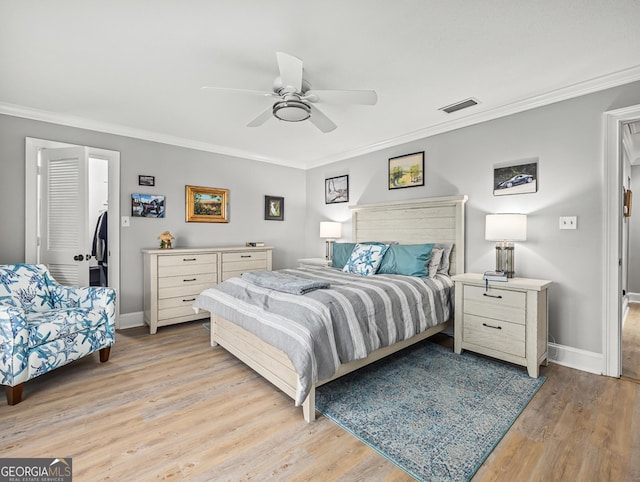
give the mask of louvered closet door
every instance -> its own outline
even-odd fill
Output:
[[[46,149],[42,151],[40,172],[41,176],[40,239],[40,262],[47,265],[55,279],[64,285],[89,286],[89,261],[86,256],[91,254],[90,243],[87,236],[88,229],[87,222],[87,176],[88,154],[86,147],[72,147],[74,148]]]

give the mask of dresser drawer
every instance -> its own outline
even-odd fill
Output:
[[[197,262],[189,261],[190,257],[178,257],[181,259],[170,260],[172,263],[162,265],[159,261],[164,261],[165,258],[179,258],[177,257],[171,256],[159,259],[158,274],[159,278],[194,274],[209,273],[217,273],[217,263],[214,255],[210,255],[214,258],[206,261],[201,259]]]
[[[191,307],[196,298],[195,294],[190,296],[185,296],[173,298],[160,299],[158,302],[158,319],[159,321],[182,316],[196,315],[195,310]]]
[[[241,276],[243,272],[252,271],[266,270],[268,265],[267,258],[267,253],[258,251],[259,252],[249,252],[223,253],[222,260],[222,282],[233,277]]]
[[[524,324],[520,324],[477,316],[465,312],[464,317],[463,338],[464,342],[484,347],[490,349],[521,357],[525,357],[526,352],[525,347],[525,328]]]
[[[180,287],[189,288],[198,285],[204,285],[211,286],[217,283],[217,274],[213,271],[208,273],[188,274],[181,276],[163,277],[158,279],[158,292],[162,293],[163,289]]]
[[[464,313],[499,320],[507,321],[524,325],[526,320],[526,293],[524,292],[500,289],[490,286],[488,290],[483,287],[465,285],[464,288]]]
[[[266,266],[267,255],[266,251],[248,251],[244,252],[223,253],[222,256],[223,265],[229,262],[242,262],[252,260],[252,261],[261,260]]]

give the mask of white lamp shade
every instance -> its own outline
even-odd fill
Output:
[[[486,214],[485,235],[485,239],[491,241],[526,241],[527,235],[527,216],[524,214]]]
[[[325,221],[320,223],[320,237],[330,239],[339,239],[342,235],[342,224],[339,222],[335,222]]]

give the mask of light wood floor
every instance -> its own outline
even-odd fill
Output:
[[[640,303],[630,303],[628,312],[623,326],[622,335],[622,376],[637,380],[640,380]]]
[[[411,480],[404,472],[370,448],[320,415],[314,424],[305,424],[300,408],[293,407],[292,401],[220,348],[209,347],[209,332],[198,322],[160,328],[157,335],[148,335],[147,329],[137,328],[119,332],[108,363],[100,364],[96,354],[26,383],[23,402],[12,407],[0,401],[0,457],[72,457],[74,482],[98,480],[134,481],[161,480],[339,480],[396,481]],[[640,384],[593,375],[554,365],[542,369],[548,380],[472,480],[477,481],[608,481],[640,481]],[[450,346],[450,339],[439,339]]]

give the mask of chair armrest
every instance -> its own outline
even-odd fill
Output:
[[[27,355],[28,347],[28,334],[27,323],[25,313],[22,309],[5,305],[0,307],[0,384],[13,386],[26,380],[27,376],[26,370],[28,359]]]
[[[54,305],[58,308],[71,308],[75,307],[82,308],[104,308],[108,318],[108,323],[115,326],[115,311],[116,291],[108,287],[77,287],[61,285],[56,283],[49,286]]]

